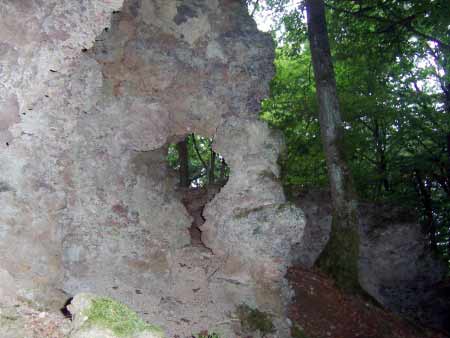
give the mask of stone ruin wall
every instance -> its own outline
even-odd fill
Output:
[[[57,306],[71,295],[83,291],[111,296],[130,305],[146,319],[165,328],[168,334],[186,335],[206,329],[214,329],[231,338],[242,330],[235,314],[236,307],[243,302],[273,315],[278,331],[273,336],[287,336],[288,324],[285,319],[285,304],[290,295],[284,276],[292,247],[301,241],[305,219],[300,209],[287,204],[277,178],[279,174],[276,162],[282,143],[280,136],[258,120],[260,101],[268,94],[268,83],[273,74],[273,46],[269,36],[259,32],[240,0],[127,0],[43,1],[35,0],[13,1],[2,0],[0,4],[0,187],[0,281],[0,301],[11,301],[11,295]],[[224,155],[231,169],[230,181],[205,208],[201,239],[210,250],[191,247],[188,229],[192,220],[175,192],[176,183],[168,171],[165,161],[167,145],[193,132],[214,139],[214,149]]]

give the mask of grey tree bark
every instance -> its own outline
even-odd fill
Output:
[[[179,171],[179,183],[180,187],[189,187],[190,183],[189,176],[189,157],[187,139],[186,137],[185,139],[177,143],[176,147],[178,152],[180,166]]]
[[[324,0],[307,0],[306,4],[308,23],[308,34],[316,83],[317,97],[319,104],[319,117],[322,141],[326,157],[333,209],[333,221],[330,239],[319,259],[318,264],[321,269],[333,277],[338,286],[348,291],[360,291],[358,276],[359,241],[359,235],[356,197],[354,193],[351,175],[345,159],[343,148],[343,125],[339,106],[326,22]]]
[[[210,162],[209,168],[208,183],[210,184],[214,184],[215,182],[215,176],[216,158],[216,154],[211,147]]]

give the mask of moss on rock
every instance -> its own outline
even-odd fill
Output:
[[[270,315],[264,312],[259,311],[258,309],[254,309],[249,306],[245,304],[241,304],[237,310],[237,314],[240,320],[243,329],[248,331],[253,332],[259,331],[263,336],[267,334],[272,333],[276,330],[273,324],[272,319]]]
[[[137,314],[125,305],[106,297],[94,298],[90,307],[85,310],[83,314],[87,319],[84,325],[95,326],[111,330],[117,337],[131,337],[141,332],[148,331],[159,337],[164,337],[164,332],[159,327],[151,325],[142,320]]]
[[[298,325],[294,325],[291,330],[291,334],[292,338],[308,338],[308,337],[305,333],[303,329],[299,326]]]

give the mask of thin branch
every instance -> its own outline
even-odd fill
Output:
[[[254,6],[254,7],[250,15],[253,19],[254,15],[256,12],[259,6],[259,0],[256,0]]]
[[[377,16],[369,15],[362,13],[362,11],[358,11],[356,12],[336,7],[326,3],[326,6],[338,12],[349,14],[354,16],[376,21],[384,23],[391,25],[387,28],[389,29],[397,25],[399,25],[405,28],[409,31],[419,36],[428,40],[436,43],[443,48],[450,50],[450,45],[439,39],[419,31],[411,25],[414,17],[412,16],[395,21],[385,18]]]

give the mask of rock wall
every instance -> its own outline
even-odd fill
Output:
[[[122,1],[86,1],[82,2],[66,1],[16,1],[0,0],[0,199],[1,208],[0,215],[0,269],[5,270],[12,276],[21,296],[42,300],[49,300],[56,287],[61,287],[63,279],[61,245],[63,211],[67,206],[67,188],[64,180],[66,163],[64,154],[71,149],[66,139],[76,122],[76,106],[72,107],[73,100],[92,105],[92,95],[75,97],[71,92],[70,75],[76,71],[81,49],[92,47],[95,37],[109,24],[111,12],[120,8]],[[78,89],[79,94],[94,87],[102,79],[93,77],[91,83],[87,83]]]
[[[168,334],[188,335],[208,328],[232,337],[243,333],[235,309],[243,303],[271,315],[277,330],[270,336],[285,337],[289,326],[285,319],[285,306],[290,294],[284,278],[292,247],[302,240],[304,220],[301,210],[285,202],[278,176],[276,160],[282,144],[281,138],[257,118],[260,101],[268,93],[268,83],[273,74],[273,46],[269,36],[258,31],[240,0],[129,0],[125,1],[95,0],[77,2],[28,0],[15,2],[0,1],[0,42],[4,47],[1,53],[0,130],[2,150],[0,154],[0,255],[0,277],[14,282],[18,296],[47,303],[66,301],[56,290],[71,295],[82,291],[115,297],[129,305],[146,319],[165,328]],[[165,161],[167,145],[193,132],[215,139],[213,147],[225,156],[231,169],[230,181],[204,211],[203,240],[208,249],[191,246],[188,230],[192,220],[181,203]]]

